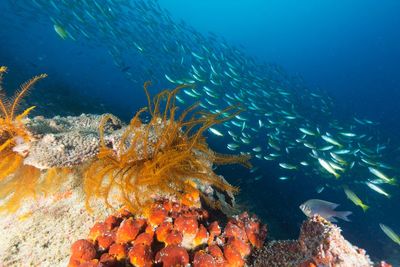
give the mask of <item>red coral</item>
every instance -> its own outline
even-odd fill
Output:
[[[101,222],[97,222],[91,229],[89,233],[89,234],[88,238],[94,241],[97,240],[98,236],[104,235],[109,229],[108,228],[107,224]]]
[[[181,232],[185,235],[186,234],[190,235],[194,235],[197,233],[198,229],[198,222],[196,217],[195,216],[181,215],[175,219],[174,226],[175,229]]]
[[[194,257],[193,264],[194,267],[215,267],[216,265],[216,263],[213,257],[209,254],[208,254],[203,251],[199,251],[198,253],[197,251]]]
[[[128,255],[131,264],[138,267],[143,267],[152,266],[153,262],[152,261],[153,258],[152,253],[150,246],[144,244],[138,243],[139,244],[134,244],[132,248],[129,250]]]
[[[164,267],[186,266],[189,262],[189,255],[187,251],[182,247],[175,245],[171,245],[164,248],[158,252],[155,259],[156,259],[156,263],[162,263]]]
[[[118,260],[120,261],[126,259],[127,257],[127,246],[123,244],[117,244],[115,243],[111,245],[109,249],[109,254],[113,256]]]
[[[140,228],[138,224],[131,218],[130,218],[123,221],[117,231],[116,236],[116,242],[119,243],[126,243],[134,240],[138,234],[140,230]]]
[[[225,247],[224,245],[224,256],[228,263],[230,267],[237,267],[244,266],[244,262],[245,263],[243,258],[233,245],[229,244],[228,243]]]
[[[152,244],[153,240],[153,234],[150,234],[145,232],[140,234],[139,234],[136,239],[135,238],[134,244],[142,244],[150,246]]]
[[[182,243],[183,239],[183,235],[179,231],[173,230],[167,234],[167,235],[164,242],[167,246],[170,245],[180,245]]]
[[[166,238],[168,234],[173,228],[173,227],[172,223],[168,222],[163,222],[156,230],[156,234],[157,240],[161,242],[165,242]]]
[[[116,232],[114,231],[109,231],[111,232],[106,232],[105,234],[98,237],[97,239],[97,243],[100,249],[105,250],[106,250],[115,242],[116,238]]]
[[[77,259],[87,261],[94,259],[96,255],[96,250],[93,244],[87,240],[83,239],[79,239],[81,240],[75,241],[71,247],[71,257]]]
[[[107,217],[103,223],[96,223],[90,231],[89,236],[92,241],[80,240],[73,244],[69,267],[77,267],[84,263],[88,266],[120,266],[129,261],[134,266],[151,266],[155,264],[163,264],[163,266],[184,266],[188,264],[197,267],[205,267],[212,266],[219,267],[244,266],[247,258],[251,251],[252,247],[261,244],[265,236],[261,224],[255,217],[251,218],[245,214],[229,219],[224,231],[216,220],[211,223],[207,221],[209,217],[208,212],[202,209],[189,207],[176,202],[161,200],[150,206],[147,218],[136,218],[128,212],[120,211],[118,215]]]
[[[195,247],[200,245],[206,243],[208,238],[208,233],[206,228],[201,224],[196,235],[193,241]]]
[[[149,223],[153,226],[157,226],[161,224],[167,218],[168,212],[162,207],[158,207],[151,209],[148,219]]]
[[[224,233],[227,238],[234,238],[232,237],[238,238],[244,241],[247,241],[248,239],[244,228],[243,227],[239,227],[236,223],[237,222],[233,220],[228,222],[225,228],[225,232]]]

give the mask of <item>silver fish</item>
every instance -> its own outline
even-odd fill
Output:
[[[338,207],[340,205],[338,204],[318,199],[311,199],[298,206],[307,217],[311,217],[317,214],[326,219],[332,222],[337,222],[337,220],[333,217],[339,218],[346,221],[350,221],[347,216],[351,215],[353,213],[350,211],[337,211],[333,210]]]

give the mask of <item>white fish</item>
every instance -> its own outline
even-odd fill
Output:
[[[383,195],[387,197],[388,198],[392,197],[391,196],[381,188],[374,184],[370,182],[366,182],[366,185],[370,188],[378,193]]]
[[[352,212],[348,211],[337,211],[333,210],[338,207],[340,205],[338,204],[318,199],[311,199],[307,201],[300,205],[300,208],[307,217],[311,217],[317,214],[326,219],[332,222],[337,222],[335,218],[333,217],[339,218],[346,221],[351,221],[346,217],[352,214]]]
[[[299,128],[299,130],[303,133],[307,135],[313,136],[317,134],[316,133],[308,129],[304,128]]]
[[[339,147],[343,147],[344,146],[337,141],[331,137],[330,137],[326,135],[321,135],[321,138],[327,142],[331,144],[335,145]]]
[[[356,135],[356,134],[349,132],[340,132],[341,135],[348,137],[355,137]]]
[[[176,83],[176,81],[175,81],[166,74],[164,74],[165,78],[172,83]]]
[[[345,154],[349,154],[351,151],[347,149],[340,149],[342,150],[337,150],[333,151],[334,153],[338,155]]]
[[[372,167],[368,167],[369,171],[376,176],[384,181],[389,184],[396,185],[397,185],[397,183],[395,179],[394,178],[390,178],[388,177],[383,173],[377,169],[376,169]]]
[[[217,136],[222,136],[220,137],[224,136],[220,131],[214,128],[210,127],[208,130],[213,134]]]
[[[324,186],[319,186],[316,188],[316,192],[319,194],[323,192],[325,188]]]
[[[399,245],[400,245],[400,237],[389,227],[381,223],[380,222],[380,227],[385,234],[393,241]]]
[[[279,163],[279,166],[285,169],[292,170],[294,170],[298,168],[294,165],[287,163]]]
[[[337,178],[341,177],[339,176],[341,175],[337,173],[328,162],[323,159],[319,158],[318,159],[318,160],[321,166],[327,171],[331,174],[335,176]]]

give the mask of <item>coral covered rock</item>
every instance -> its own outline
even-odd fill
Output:
[[[35,138],[29,145],[29,155],[24,159],[24,163],[40,169],[46,169],[54,167],[73,167],[95,158],[99,150],[99,136],[98,127],[103,116],[112,116],[113,120],[108,120],[104,128],[105,133],[107,138],[117,130],[123,127],[122,122],[117,118],[109,114],[99,115],[82,114],[82,115],[75,117],[70,116],[66,117],[61,117],[57,116],[53,118],[47,119],[39,116],[29,120],[26,126]]]
[[[201,208],[190,207],[171,200],[158,200],[151,205],[146,217],[138,217],[124,210],[115,215],[110,216],[103,222],[96,223],[91,229],[87,240],[83,239],[76,241],[71,248],[70,266],[87,266],[83,264],[100,264],[102,260],[106,259],[117,264],[116,266],[153,266],[159,264],[163,266],[186,266],[190,264],[194,266],[244,266],[247,257],[255,247],[250,240],[257,240],[255,245],[262,245],[266,235],[266,229],[255,216],[251,217],[246,213],[230,218],[224,231],[216,220],[211,222],[209,212]],[[108,241],[103,246],[104,238]],[[93,247],[97,249],[93,254]]]
[[[314,216],[303,223],[300,234],[299,239],[292,241],[274,241],[267,244],[261,249],[255,252],[253,256],[254,258],[253,266],[317,266],[368,267],[373,265],[365,251],[350,244],[341,234],[341,230],[335,225],[319,216]]]

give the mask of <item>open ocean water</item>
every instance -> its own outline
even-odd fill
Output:
[[[214,127],[206,134],[210,147],[219,152],[251,154],[253,168],[248,170],[238,166],[225,166],[216,168],[228,181],[242,189],[236,200],[242,208],[257,213],[269,226],[269,239],[297,239],[300,223],[306,218],[298,206],[309,199],[321,199],[340,204],[337,210],[352,211],[351,222],[339,220],[338,224],[349,241],[365,249],[374,260],[384,259],[396,266],[400,266],[400,245],[391,240],[378,225],[384,224],[400,235],[400,68],[400,1],[343,1],[327,1],[199,0],[186,1],[170,0],[151,1],[139,0],[1,0],[0,5],[0,64],[10,68],[3,85],[9,95],[23,81],[39,73],[46,73],[50,76],[40,84],[40,90],[33,90],[27,102],[38,106],[33,115],[53,116],[112,112],[127,122],[137,110],[147,104],[142,84],[149,79],[153,82],[152,93],[184,83],[196,85],[180,94],[179,105],[186,107],[198,101],[206,111],[217,112],[230,105],[239,104],[246,109],[231,121]],[[346,196],[344,188],[355,193],[368,210],[364,211]]]

